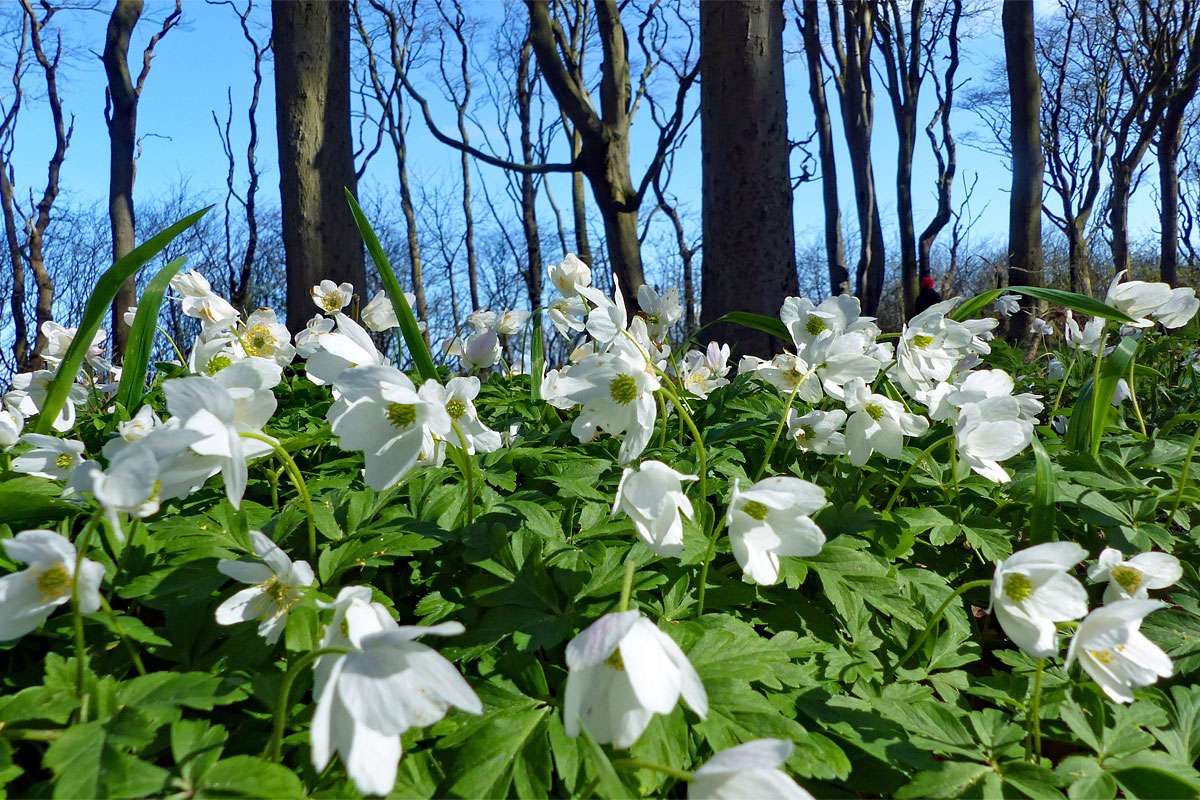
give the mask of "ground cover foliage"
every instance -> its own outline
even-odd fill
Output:
[[[548,317],[590,343],[579,363],[545,379],[536,345],[530,375],[483,369],[477,396],[453,395],[458,368],[434,367],[390,268],[377,260],[389,290],[378,330],[399,329],[413,355],[413,384],[375,405],[387,424],[402,427],[397,401],[423,426],[408,464],[378,464],[352,443],[371,398],[344,370],[386,368],[350,360],[336,335],[355,338],[332,285],[314,295],[323,310],[295,362],[281,345],[256,357],[249,325],[222,349],[167,364],[143,385],[157,305],[179,263],[142,299],[132,339],[146,354],[128,358],[118,386],[98,380],[87,317],[48,376],[9,403],[35,402],[35,414],[9,413],[14,436],[0,472],[1,604],[7,641],[0,645],[0,783],[10,796],[341,797],[373,792],[399,797],[747,796],[754,790],[792,797],[1193,797],[1200,793],[1200,574],[1200,481],[1195,320],[1164,331],[1164,318],[1110,292],[1110,304],[1038,289],[1054,329],[1031,353],[989,338],[990,322],[972,326],[966,366],[942,334],[992,308],[996,293],[940,309],[926,327],[866,336],[877,373],[865,381],[835,375],[833,356],[796,366],[824,340],[816,318],[845,338],[869,323],[795,304],[778,319],[740,318],[781,336],[793,361],[745,362],[726,376],[721,352],[671,356],[655,338],[656,313],[637,318],[588,288],[572,264],[555,272],[565,300]],[[1055,541],[1082,549],[1070,563],[1022,574],[1040,587],[1052,571],[1086,586],[1083,612],[1058,618],[1050,653],[1001,619],[996,604],[1038,617],[997,563],[1019,571],[1012,554]],[[1008,399],[1039,395],[1041,407],[997,418],[1018,452],[979,444],[968,397],[937,410],[947,391],[969,393],[971,375],[1011,376]],[[198,454],[196,437],[168,440],[219,404],[209,395],[186,415],[180,388],[197,373],[234,398],[221,428],[243,445],[244,487],[229,443]],[[1171,661],[1167,670],[1143,649],[1106,683],[1085,669],[1142,647],[1125,625],[1096,615],[1147,595],[1165,604],[1139,613],[1140,632]],[[1127,584],[1107,548],[1124,554],[1173,553],[1180,565],[1171,586]],[[579,386],[602,386],[619,409],[619,359],[641,356],[640,414],[618,421]],[[598,656],[568,647],[604,625],[645,619],[668,640],[630,650],[610,630]],[[632,656],[653,650],[669,687],[623,694],[584,670],[638,675]],[[780,540],[754,539],[780,510],[817,542],[810,555],[779,557]],[[632,482],[649,461],[671,468],[639,536]],[[31,562],[14,537],[38,528],[58,533],[72,548],[60,561]],[[792,510],[754,488],[780,478],[799,478],[820,502]],[[936,381],[902,370],[927,348],[949,347],[954,373]],[[121,489],[122,476],[142,475],[129,452],[138,441],[162,442],[148,486]],[[186,272],[174,290],[202,321],[222,309]],[[730,772],[703,767],[718,754],[760,739],[786,742],[767,757],[726,757]],[[503,327],[494,320],[459,344],[464,367]],[[432,629],[421,643],[447,660],[460,685],[393,621]],[[347,362],[329,386],[317,374],[336,352]],[[32,433],[80,443],[82,451],[52,451]],[[587,702],[630,712],[609,726]],[[387,615],[360,637],[358,612]],[[397,677],[385,660],[427,664]],[[894,414],[899,422],[886,442],[873,430]],[[1094,317],[1091,329],[1063,317],[1064,309]],[[178,451],[200,468],[179,478]],[[17,591],[23,574],[41,595]],[[1068,668],[1071,637],[1083,639]]]

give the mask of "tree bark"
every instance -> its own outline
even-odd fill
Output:
[[[784,18],[779,0],[727,0],[700,4],[701,80],[702,219],[704,250],[702,265],[703,296],[701,322],[708,325],[730,311],[740,310],[775,316],[784,297],[798,293],[793,224],[782,37]],[[728,342],[739,354],[768,355],[778,346],[769,335],[739,326],[720,325],[712,328],[710,336]]]
[[[817,132],[824,216],[824,235],[831,294],[835,295],[850,291],[850,278],[845,259],[845,251],[838,193],[836,157],[829,108],[824,86],[824,74],[822,62],[818,5],[816,0],[804,0],[796,21],[802,37],[809,79],[809,95],[814,114],[814,123]]]
[[[1186,67],[1171,87],[1173,91],[1166,103],[1159,129],[1157,158],[1158,162],[1160,198],[1160,280],[1174,287],[1178,282],[1179,240],[1179,186],[1178,155],[1181,144],[1184,118],[1188,107],[1196,95],[1200,72],[1200,22],[1194,31],[1185,31],[1182,38],[1188,51]],[[1186,11],[1191,12],[1195,7],[1189,3]],[[1190,13],[1184,19],[1190,23]]]
[[[1035,59],[1034,14],[1032,0],[1012,0],[1004,4],[1002,22],[1010,100],[1012,171],[1010,202],[1008,261],[1009,284],[1040,286],[1043,280],[1043,259],[1041,232],[1043,162],[1040,133],[1040,111],[1041,83]],[[1036,306],[1033,299],[1022,296],[1020,311],[1011,318],[1008,332],[1011,340],[1020,341],[1027,335]]]
[[[526,245],[526,264],[525,279],[530,310],[541,307],[542,285],[542,257],[536,205],[537,195],[534,174],[526,172],[520,175],[521,216],[523,233]],[[531,97],[534,82],[531,77],[532,47],[527,37],[519,53],[515,78],[515,93],[520,134],[521,157],[525,163],[536,163],[532,142]]]
[[[349,4],[343,0],[272,0],[273,46],[275,60],[276,121],[279,150],[281,205],[284,247],[287,261],[287,324],[293,332],[302,329],[314,310],[310,288],[324,278],[338,282],[349,281],[361,292],[365,284],[362,242],[344,196],[344,189],[357,192],[350,119]]]

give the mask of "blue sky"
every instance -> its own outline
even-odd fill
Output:
[[[137,169],[136,196],[145,199],[171,190],[185,179],[192,190],[210,200],[223,196],[226,165],[211,116],[214,110],[224,119],[227,89],[233,92],[235,150],[244,150],[247,133],[244,114],[250,87],[250,54],[231,9],[190,1],[185,3],[184,23],[159,45],[139,109],[139,134],[146,136]],[[108,138],[102,117],[104,74],[95,52],[102,48],[106,13],[74,11],[61,14],[65,39],[77,55],[63,71],[61,91],[68,113],[75,115],[76,130],[61,177],[65,199],[82,203],[104,201],[107,189]],[[968,131],[984,134],[972,112],[960,107],[954,114],[955,129],[960,141],[960,163],[956,199],[975,173],[979,176],[973,206],[981,216],[973,235],[976,241],[1006,237],[1008,168],[999,157],[969,147],[963,141]],[[962,47],[964,62],[959,75],[970,82],[958,92],[963,101],[970,87],[993,79],[991,69],[1002,58],[998,5],[973,21]],[[19,187],[41,184],[50,147],[46,107],[31,97],[19,131],[15,162]],[[457,178],[458,155],[434,140],[417,119],[410,130],[413,181],[450,187]],[[891,114],[878,79],[874,152],[876,177],[886,228],[894,213],[895,137]],[[273,83],[268,63],[259,110],[262,203],[278,203],[275,155]],[[678,160],[672,190],[698,222],[700,202],[699,133],[698,123]],[[803,59],[794,53],[787,64],[790,137],[805,137],[812,129]],[[815,242],[821,235],[821,200],[818,182],[801,186],[794,195],[797,242]],[[933,162],[922,133],[914,169],[917,227],[922,228],[934,209]],[[1153,185],[1144,185],[1135,198],[1131,218],[1134,237],[1152,235],[1157,226]],[[360,193],[394,191],[394,165],[385,153],[372,164]],[[169,7],[163,0],[148,0],[144,22],[131,50],[139,60],[142,45]],[[653,149],[652,125],[636,126],[633,153],[636,176]],[[853,198],[847,159],[840,153],[839,174],[844,219],[853,219]],[[502,5],[496,0],[476,0],[469,10],[498,17]],[[254,14],[264,40],[269,26],[269,8],[264,1]],[[434,103],[443,128],[453,128],[453,118],[447,105]],[[790,21],[786,45],[793,51],[800,45]],[[38,72],[26,79],[34,92],[41,92]],[[483,166],[486,180],[503,181],[497,171]],[[568,197],[565,181],[554,187],[560,201]]]

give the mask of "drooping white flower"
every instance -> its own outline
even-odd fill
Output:
[[[1003,294],[996,299],[995,305],[999,314],[1004,317],[1009,317],[1019,312],[1020,308],[1018,296],[1013,294]]]
[[[572,332],[584,331],[588,314],[588,308],[586,303],[580,296],[574,295],[569,297],[556,297],[550,303],[548,309],[549,318],[559,334],[565,337],[570,336]]]
[[[1064,330],[1064,338],[1069,347],[1098,356],[1102,346],[1102,334],[1106,321],[1100,318],[1095,318],[1088,320],[1082,328],[1074,318],[1072,311],[1068,309],[1065,313]]]
[[[520,334],[530,316],[530,312],[522,309],[505,310],[497,317],[495,327],[496,332],[503,336],[512,336]]]
[[[793,408],[788,411],[787,421],[789,438],[793,440],[799,449],[828,455],[843,454],[847,452],[846,438],[842,430],[847,418],[846,411],[839,409],[828,411],[814,410],[802,415]]]
[[[1111,399],[1111,405],[1115,407],[1119,406],[1131,397],[1132,395],[1129,385],[1125,379],[1121,378],[1117,382],[1114,388],[1113,395]]]
[[[307,359],[319,346],[319,339],[321,335],[329,333],[333,331],[335,324],[334,320],[317,313],[306,323],[306,327],[295,334],[294,343],[300,356]]]
[[[1067,572],[1087,556],[1087,552],[1077,544],[1069,542],[1050,542],[1029,547],[996,564],[991,591],[991,607],[1006,634],[1021,650],[1034,657],[1048,657],[1057,654],[1056,623],[1082,618],[1089,611],[1086,588]]]
[[[1155,683],[1158,678],[1170,677],[1174,671],[1171,659],[1162,649],[1140,632],[1140,625],[1146,615],[1167,605],[1159,600],[1127,599],[1108,603],[1094,610],[1083,619],[1069,645],[1066,662],[1068,668],[1077,660],[1086,672],[1114,702],[1129,703],[1134,700],[1133,689]]]
[[[639,536],[649,549],[661,557],[677,557],[683,550],[683,528],[682,517],[693,518],[693,508],[682,487],[682,481],[697,481],[699,476],[680,473],[660,461],[646,460],[637,468],[624,469],[611,513],[623,512],[630,518]]]
[[[7,450],[12,447],[19,441],[24,425],[24,416],[18,411],[0,408],[0,450]]]
[[[705,351],[692,350],[685,353],[680,371],[681,382],[688,391],[700,398],[707,398],[709,393],[730,383],[726,377],[729,371],[728,359],[730,354],[729,344],[722,345],[714,341],[710,341]]]
[[[170,281],[170,288],[185,298],[197,298],[204,297],[212,293],[212,286],[202,273],[194,270],[177,273]]]
[[[326,279],[311,288],[310,295],[317,306],[325,313],[331,315],[337,314],[350,304],[354,294],[354,286],[348,282],[344,282],[339,285],[330,280]]]
[[[1122,270],[1115,276],[1108,289],[1105,303],[1123,312],[1135,320],[1128,326],[1140,328],[1151,327],[1156,320],[1168,328],[1182,327],[1200,308],[1200,300],[1196,299],[1194,289],[1186,288],[1172,290],[1168,284],[1158,282],[1122,281],[1128,270]]]
[[[679,299],[679,292],[674,286],[661,294],[648,284],[643,284],[637,291],[638,305],[645,317],[651,339],[658,342],[665,339],[672,325],[682,317],[683,309]]]
[[[961,470],[969,469],[996,483],[1007,483],[1011,478],[999,463],[1019,454],[1032,442],[1033,423],[1022,417],[1020,404],[1014,397],[1002,396],[967,404],[961,408],[955,427],[956,444]]]
[[[20,412],[25,419],[39,414],[46,401],[50,384],[54,380],[56,373],[50,370],[36,370],[38,371],[16,374],[12,380],[12,390],[4,396],[4,404],[7,409]],[[87,401],[87,389],[77,383],[72,383],[61,409],[52,424],[53,430],[63,433],[74,427],[76,419],[76,405]]]
[[[418,390],[404,373],[390,366],[376,365],[345,370],[338,378],[340,395],[326,415],[342,449],[363,451],[365,463],[364,481],[372,488],[381,490],[393,485],[415,467],[422,453],[431,453],[434,448],[434,436],[445,441],[452,429],[451,420],[443,400],[443,390],[434,380],[428,381]]]
[[[14,640],[38,628],[56,608],[70,602],[77,579],[79,607],[83,613],[93,613],[101,607],[99,590],[105,571],[101,564],[86,558],[81,560],[78,576],[75,571],[77,556],[76,546],[59,534],[48,530],[36,529],[24,531],[0,542],[10,559],[28,564],[26,569],[0,578],[0,641]]]
[[[587,332],[600,344],[606,345],[622,335],[629,325],[629,320],[623,296],[620,290],[618,280],[614,274],[613,296],[611,299],[596,287],[579,287],[578,292],[593,305],[593,309],[589,312],[586,325]]]
[[[770,798],[774,800],[812,800],[812,795],[793,781],[781,768],[793,752],[793,745],[790,741],[775,739],[758,739],[720,751],[694,773],[687,790],[688,800],[746,800],[750,798]]]
[[[1065,375],[1065,367],[1061,360],[1056,357],[1052,357],[1047,364],[1047,376],[1049,380],[1056,381],[1062,380]]]
[[[485,331],[494,331],[497,326],[499,315],[494,311],[487,309],[478,309],[471,312],[468,316],[466,321],[469,327],[476,333],[481,333]]]
[[[488,328],[471,335],[462,343],[456,353],[459,357],[463,367],[471,371],[488,369],[500,360],[502,352],[498,334],[493,328]]]
[[[13,471],[54,480],[66,480],[74,468],[82,463],[84,447],[82,442],[34,433],[26,433],[20,437],[19,441],[32,447],[14,458],[11,467]]]
[[[565,648],[568,671],[563,710],[563,721],[567,736],[577,737],[582,728],[597,742],[623,750],[632,746],[641,735],[655,714],[669,714],[681,697],[700,718],[707,716],[707,697],[704,687],[690,662],[674,640],[635,610],[606,614],[574,638]]]
[[[137,310],[137,306],[135,305],[130,307],[123,313],[122,317],[123,323],[128,327],[132,327],[136,318]]]
[[[254,562],[220,559],[216,567],[224,575],[251,587],[239,591],[222,603],[215,611],[216,622],[221,625],[232,625],[251,620],[259,620],[258,633],[269,644],[274,644],[285,628],[289,612],[303,599],[304,589],[312,585],[315,579],[312,569],[306,561],[293,561],[269,537],[258,531],[250,531],[250,539],[258,561]]]
[[[76,491],[91,493],[101,506],[116,536],[120,539],[124,538],[118,515],[125,512],[138,519],[143,519],[158,513],[161,497],[160,468],[153,449],[139,444],[133,444],[119,450],[111,460],[107,471],[94,461],[84,461],[70,475],[68,485]]]
[[[245,323],[245,328],[240,334],[238,339],[246,355],[273,360],[282,367],[291,363],[296,353],[296,347],[291,344],[290,337],[286,327],[278,322],[274,309],[260,308],[249,315]]]
[[[811,556],[820,553],[826,537],[810,516],[826,504],[825,491],[811,482],[787,476],[778,476],[759,480],[743,492],[735,478],[726,517],[733,554],[747,577],[761,585],[771,585],[779,581],[780,556]]]
[[[431,626],[398,626],[381,604],[371,602],[371,591],[363,586],[343,587],[333,605],[334,617],[325,630],[322,647],[345,647],[350,653],[321,656],[314,668],[314,695],[317,699],[310,731],[311,760],[317,772],[323,770],[336,751],[361,794],[387,795],[393,788],[401,755],[401,734],[410,728],[430,726],[443,718],[452,706],[477,715],[483,712],[479,698],[449,661],[415,639],[425,635],[453,636],[464,632],[460,622],[448,622]]]
[[[334,384],[343,371],[356,367],[387,364],[387,359],[376,347],[369,334],[359,325],[347,316],[335,311],[333,315],[337,330],[315,334],[310,342],[306,342],[306,349],[310,350],[306,363],[306,374],[310,381],[318,385]]]
[[[212,292],[199,296],[184,295],[181,302],[181,311],[187,316],[200,320],[205,335],[211,335],[215,332],[225,330],[233,326],[240,317],[239,312],[224,298]]]
[[[560,376],[559,381],[564,384],[563,396],[584,407],[572,425],[572,431],[581,442],[591,442],[601,430],[611,435],[623,437],[618,457],[619,463],[627,463],[640,455],[651,438],[657,416],[657,408],[654,393],[661,386],[642,355],[633,344],[624,339],[617,339],[608,351],[591,355],[569,369],[569,382],[565,376]]]
[[[360,315],[364,324],[371,331],[380,332],[396,328],[399,324],[395,309],[391,302],[390,298],[385,290],[379,290],[363,309]],[[404,296],[411,309],[416,307],[416,297],[414,293],[405,292]],[[418,321],[418,327],[424,328],[425,323]]]
[[[1107,580],[1107,584],[1103,599],[1105,603],[1128,599],[1148,599],[1148,590],[1168,588],[1181,579],[1183,572],[1179,561],[1175,556],[1160,552],[1139,553],[1126,561],[1119,550],[1109,547],[1102,551],[1096,564],[1088,569],[1088,579],[1093,582]]]
[[[587,264],[572,253],[566,255],[561,263],[549,266],[549,273],[551,280],[563,297],[569,298],[578,294],[580,288],[590,287],[592,278],[591,271]]]
[[[928,431],[929,423],[925,417],[907,412],[901,403],[870,391],[862,379],[856,377],[845,384],[845,404],[847,412],[852,412],[846,424],[846,439],[849,457],[852,464],[858,466],[865,464],[873,452],[878,452],[889,458],[898,458],[902,452],[905,436],[918,436]]]
[[[1035,317],[1031,323],[1031,329],[1033,333],[1042,336],[1052,336],[1055,330],[1052,324],[1046,320]]]
[[[1158,322],[1168,329],[1176,329],[1185,325],[1200,311],[1200,300],[1196,295],[1195,289],[1188,287],[1180,287],[1172,289],[1170,298],[1162,305],[1158,309],[1154,315]]]
[[[45,320],[39,329],[45,338],[46,344],[41,354],[44,360],[49,364],[56,367],[61,363],[78,332],[78,328],[68,328],[51,320]],[[95,334],[87,352],[86,356],[90,361],[103,356],[103,345],[108,333],[104,329],[98,329]]]
[[[431,388],[438,388],[441,393],[441,400],[449,418],[462,434],[466,442],[467,452],[471,454],[493,452],[502,446],[501,435],[487,426],[480,420],[474,401],[480,391],[480,380],[475,377],[454,377],[443,388],[431,383]],[[449,434],[449,442],[455,446],[460,446],[456,432]]]
[[[120,438],[126,442],[134,442],[145,438],[154,430],[162,425],[162,421],[157,416],[151,406],[147,404],[140,407],[131,419],[119,422],[116,429]]]

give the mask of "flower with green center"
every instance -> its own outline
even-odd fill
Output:
[[[213,376],[229,366],[233,363],[231,358],[226,353],[221,353],[211,358],[204,366],[204,373],[209,376]]]
[[[814,337],[829,329],[827,324],[821,317],[814,315],[810,315],[805,325],[805,329],[807,333]]]
[[[693,519],[693,507],[683,490],[683,481],[697,481],[699,476],[680,473],[660,461],[646,460],[638,468],[626,468],[623,472],[612,510],[613,515],[622,510],[630,519],[638,535],[649,549],[661,557],[677,557],[683,553],[683,518]]]
[[[1034,657],[1050,657],[1058,652],[1056,623],[1082,618],[1088,612],[1087,590],[1067,572],[1086,557],[1086,551],[1077,544],[1068,542],[1051,542],[1026,548],[997,564],[992,582],[991,607],[1006,634],[1021,650]]]
[[[258,531],[252,531],[249,536],[257,560],[249,561],[219,560],[217,566],[219,572],[251,587],[238,591],[218,607],[215,613],[217,624],[230,625],[253,620],[259,620],[258,633],[270,644],[274,644],[286,626],[289,611],[303,600],[305,590],[314,583],[314,573],[306,561],[293,562],[269,537]]]
[[[466,406],[464,401],[456,398],[447,402],[446,407],[447,412],[451,419],[456,421],[462,417],[466,411]]]
[[[910,339],[910,343],[915,347],[923,350],[928,348],[935,341],[934,337],[923,334],[917,334]]]
[[[1171,659],[1161,648],[1140,632],[1140,625],[1147,614],[1166,606],[1164,602],[1142,599],[1124,599],[1107,603],[1088,614],[1079,625],[1068,648],[1066,663],[1068,670],[1076,660],[1112,701],[1128,704],[1134,700],[1133,689],[1153,684],[1160,678],[1170,677],[1174,671]]]
[[[863,409],[873,420],[878,421],[884,416],[884,409],[879,403],[868,403]]]
[[[828,412],[815,410],[803,415],[798,414],[795,409],[789,409],[787,420],[789,437],[794,441],[799,449],[829,455],[846,453],[846,439],[841,430],[847,418],[847,413],[839,408]]]
[[[67,470],[73,465],[74,460],[70,454],[66,453],[61,453],[56,457],[55,462],[56,467],[61,470]]]
[[[328,314],[338,313],[350,303],[354,293],[353,285],[347,282],[336,284],[332,280],[325,279],[311,289],[310,294],[316,305]]]
[[[657,406],[654,393],[660,386],[641,349],[623,336],[613,340],[606,350],[588,355],[578,363],[568,367],[558,377],[557,401],[584,406],[572,425],[572,431],[581,442],[590,442],[601,432],[622,438],[618,462],[624,464],[639,456],[651,438],[657,416]]]
[[[825,492],[813,483],[792,477],[773,477],[758,481],[743,491],[735,480],[726,517],[732,550],[745,575],[760,585],[771,585],[779,580],[781,556],[812,556],[820,553],[826,537],[810,516],[826,504]]]
[[[1150,590],[1164,589],[1179,581],[1182,576],[1182,568],[1178,559],[1170,554],[1158,552],[1139,553],[1126,561],[1120,551],[1113,548],[1107,548],[1101,552],[1096,564],[1088,570],[1088,579],[1094,582],[1108,580],[1104,596],[1105,603],[1126,599],[1146,599]]]
[[[391,403],[387,406],[385,414],[388,421],[395,429],[403,431],[407,429],[415,423],[417,418],[417,408],[415,404],[409,403]]]
[[[925,417],[908,412],[903,404],[885,396],[871,392],[863,379],[854,377],[844,385],[844,400],[847,412],[852,412],[847,421],[845,437],[851,464],[858,467],[864,465],[872,454],[877,452],[889,458],[897,458],[902,454],[905,436],[919,436],[929,429],[929,422]]]
[[[480,380],[474,377],[457,377],[452,379],[443,387],[438,387],[447,417],[451,420],[456,428],[449,436],[448,441],[453,447],[463,447],[463,442],[460,437],[465,441],[468,454],[492,452],[499,449],[502,445],[501,435],[483,423],[478,414],[474,401],[480,391]]]
[[[17,639],[38,628],[56,608],[70,602],[77,589],[79,611],[93,614],[101,605],[99,591],[104,575],[103,565],[86,558],[78,559],[75,547],[69,540],[52,530],[27,530],[0,542],[10,560],[27,563],[27,569],[0,577],[0,642]],[[78,560],[79,567],[77,587],[75,568]]]
[[[638,388],[633,376],[626,374],[619,374],[610,381],[610,396],[613,401],[622,405],[627,405],[636,399],[638,392]]]
[[[26,433],[19,438],[19,444],[30,445],[29,449],[22,451],[12,460],[11,469],[15,472],[27,474],[54,480],[66,480],[76,466],[82,463],[84,447],[81,442],[33,433]]]

